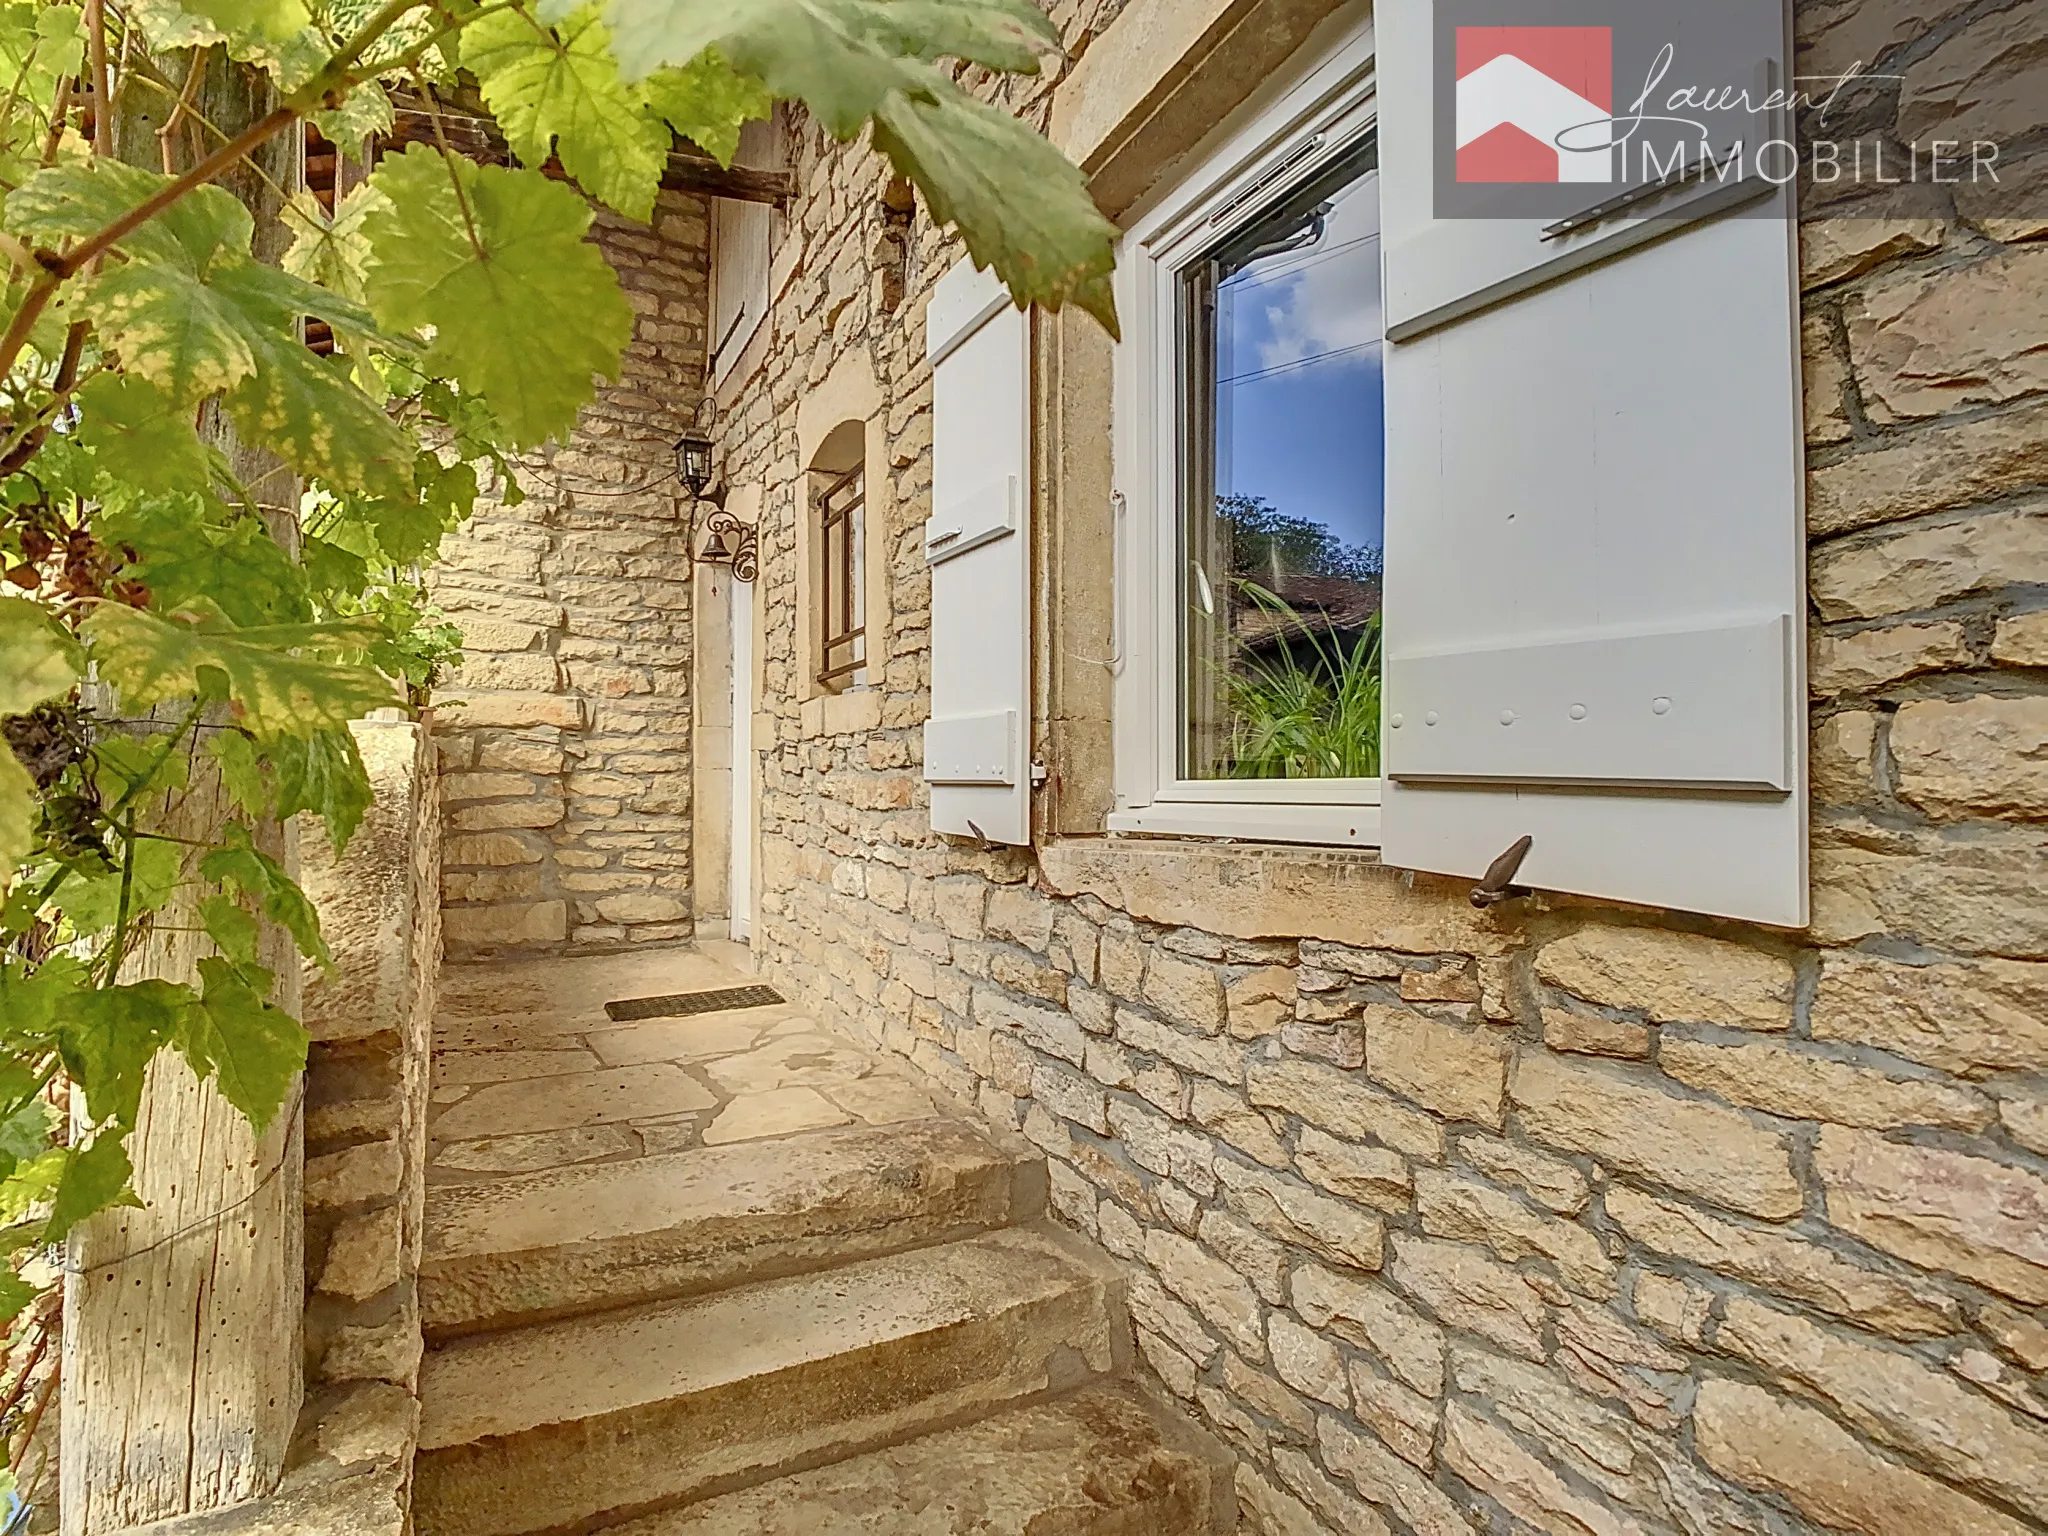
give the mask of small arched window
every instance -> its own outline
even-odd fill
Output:
[[[865,425],[851,420],[833,429],[820,446],[809,470],[810,513],[817,564],[814,589],[819,640],[816,682],[830,693],[867,684]]]

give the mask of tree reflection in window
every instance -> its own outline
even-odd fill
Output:
[[[1182,772],[1190,778],[1360,778],[1379,774],[1381,532],[1384,500],[1378,214],[1375,148],[1369,141],[1353,149],[1182,271],[1180,334],[1183,466],[1182,706],[1186,726]]]

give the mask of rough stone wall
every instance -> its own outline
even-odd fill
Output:
[[[1558,899],[1475,914],[1453,883],[1403,875],[1356,854],[1095,839],[990,855],[932,837],[916,765],[927,704],[927,585],[916,529],[929,512],[930,374],[923,361],[922,299],[954,255],[919,212],[909,296],[891,312],[869,267],[886,173],[870,153],[825,145],[813,128],[801,137],[793,242],[778,254],[774,342],[726,437],[734,482],[760,484],[767,742],[762,758],[761,967],[819,1012],[902,1054],[1049,1153],[1059,1212],[1129,1263],[1142,1353],[1171,1392],[1240,1451],[1247,1528],[1255,1533],[1543,1531],[2012,1532],[2048,1525],[2048,619],[2048,220],[1993,220],[1967,204],[1926,223],[1842,223],[1803,230],[1810,467],[1815,923],[1804,934]],[[878,729],[806,736],[793,612],[798,403],[850,349],[867,349],[888,399],[891,604]],[[1989,11],[1956,33],[1952,6],[1818,9],[1808,20],[1801,68],[1896,65],[1910,134],[1967,140],[2024,93],[1974,95],[1954,83],[2001,49],[2024,80],[2027,5]]]
[[[676,481],[672,445],[690,421],[702,391],[708,285],[706,205],[697,197],[664,191],[650,229],[600,212],[594,236],[618,272],[638,319],[617,384],[603,386],[567,444],[528,456],[517,471],[526,499],[515,507],[488,489],[469,524],[448,539],[431,579],[436,600],[464,631],[465,662],[436,699],[443,768],[446,929],[451,957],[510,952],[583,951],[691,937],[689,504]]]
[[[430,1038],[441,949],[440,843],[435,746],[422,726],[379,718],[353,726],[376,797],[339,861],[318,831],[303,838],[303,884],[317,908],[336,967],[330,975],[308,966],[302,1012],[313,1038],[305,1081],[307,1349],[308,1399],[279,1507],[295,1510],[293,1529],[401,1529],[418,1422],[417,1375],[423,1349],[415,1286],[422,1240]]]

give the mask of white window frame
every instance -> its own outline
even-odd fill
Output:
[[[1229,233],[1262,215],[1276,197],[1316,175],[1377,127],[1372,29],[1363,21],[1293,78],[1254,99],[1191,158],[1195,167],[1133,222],[1120,243],[1115,295],[1126,333],[1116,351],[1114,385],[1118,666],[1112,691],[1116,805],[1106,824],[1112,832],[1378,847],[1382,780],[1193,780],[1180,777],[1180,552],[1183,540],[1175,309],[1181,271]]]

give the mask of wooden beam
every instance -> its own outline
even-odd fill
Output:
[[[708,155],[677,150],[670,153],[668,167],[661,180],[664,188],[738,201],[780,205],[789,201],[794,192],[794,179],[790,172],[758,169],[736,165],[726,169]]]

